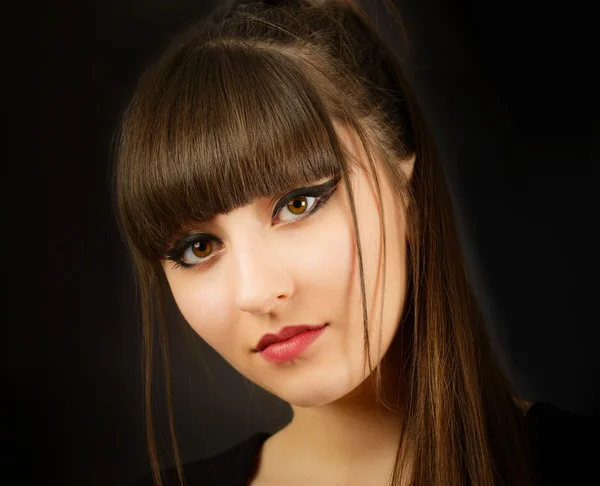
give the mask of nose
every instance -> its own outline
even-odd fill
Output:
[[[256,314],[264,314],[270,312],[279,304],[288,298],[293,292],[293,281],[283,268],[283,261],[269,246],[265,236],[258,231],[245,231],[243,240],[236,245],[232,242],[232,249],[236,266],[236,281],[235,304],[240,310]]]

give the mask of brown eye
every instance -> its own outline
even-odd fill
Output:
[[[298,215],[304,213],[307,207],[306,196],[299,196],[290,200],[287,204],[287,209],[293,214]]]
[[[205,258],[209,256],[211,252],[212,248],[212,242],[209,240],[205,240],[201,241],[197,241],[191,246],[191,250],[194,255],[199,258]]]

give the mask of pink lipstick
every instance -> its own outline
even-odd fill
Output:
[[[302,332],[296,333],[287,339],[272,343],[263,348],[259,351],[262,357],[266,360],[270,362],[279,364],[287,362],[297,358],[319,337],[324,333],[327,324],[316,328],[307,328]]]

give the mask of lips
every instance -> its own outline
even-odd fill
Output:
[[[287,340],[299,334],[312,330],[323,328],[326,324],[321,325],[298,325],[285,327],[276,334],[265,334],[260,340],[255,347],[255,351],[261,351],[269,345]]]

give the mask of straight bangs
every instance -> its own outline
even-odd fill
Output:
[[[175,235],[188,225],[209,220],[216,216],[251,203],[258,198],[270,197],[329,176],[346,174],[350,157],[337,135],[331,115],[299,63],[280,52],[239,43],[209,43],[193,46],[176,52],[143,77],[122,124],[117,196],[125,232],[132,246],[146,258],[155,261],[162,258]]]

